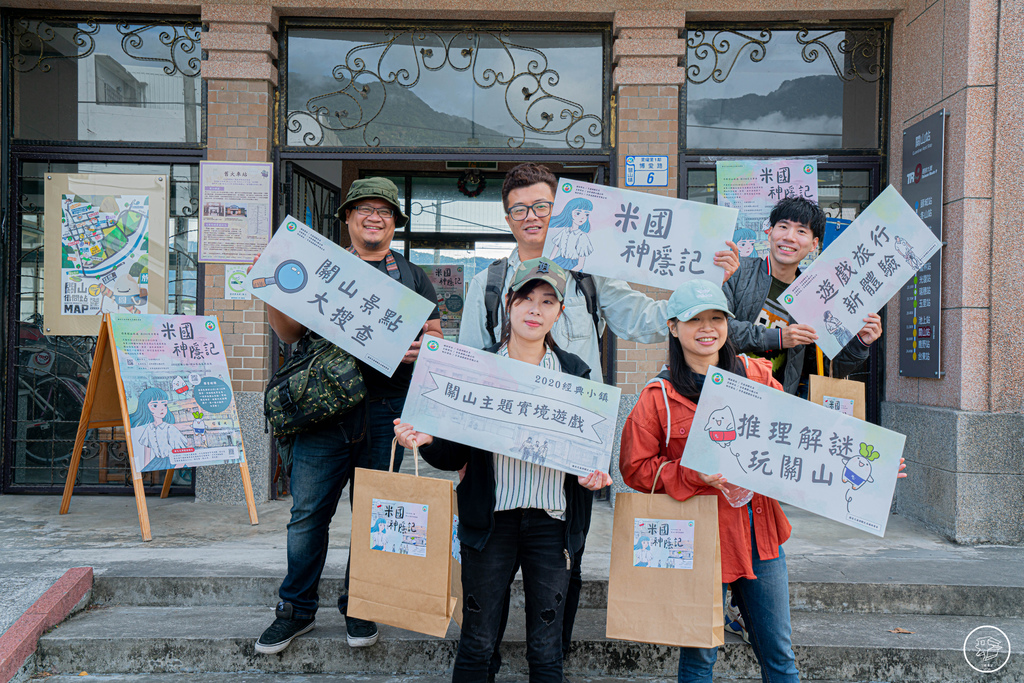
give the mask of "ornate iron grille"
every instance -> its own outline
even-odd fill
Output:
[[[318,92],[295,94],[302,75],[289,71],[285,92],[291,91],[294,101],[287,96],[283,122],[288,146],[362,146],[372,148],[401,146],[466,147],[521,149],[536,147],[577,150],[607,148],[607,32],[591,31],[602,47],[602,68],[592,80],[601,93],[591,106],[566,95],[567,65],[560,69],[543,49],[528,44],[539,32],[517,33],[508,28],[449,30],[420,27],[381,28],[378,40],[366,41],[351,48],[331,71],[331,87],[317,85]],[[475,92],[501,91],[507,120],[487,124],[501,128],[494,131],[472,117],[457,122],[470,128],[463,144],[395,144],[393,139],[382,139],[382,124],[415,131],[417,124],[393,112],[394,107],[410,102],[409,95],[427,75],[442,72],[464,76],[451,84]],[[435,131],[461,118],[438,113]],[[315,32],[305,29],[297,40],[313,36]],[[374,35],[365,29],[359,28],[358,36]],[[500,55],[500,66],[492,63],[495,56]],[[285,61],[291,58],[286,46]],[[587,35],[581,30],[572,35]]]

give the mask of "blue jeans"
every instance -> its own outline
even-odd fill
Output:
[[[517,565],[522,567],[525,597],[527,654],[530,683],[562,683],[562,622],[570,571],[566,569],[565,548],[565,522],[553,519],[545,511],[531,508],[494,513],[495,525],[483,551],[477,551],[466,545],[462,546],[463,626],[452,677],[453,683],[486,681],[491,657],[497,643],[508,587]]]
[[[780,545],[778,558],[763,561],[759,558],[753,524],[751,524],[751,537],[753,569],[757,579],[740,578],[731,584],[733,596],[744,620],[755,655],[761,667],[762,683],[798,683],[799,678],[791,642],[791,628],[787,569],[784,550]],[[717,659],[717,648],[681,648],[678,676],[679,683],[711,683],[713,667]],[[726,587],[723,583],[722,590],[724,603]]]
[[[279,590],[280,599],[291,604],[295,618],[307,618],[315,614],[319,605],[318,586],[322,573],[328,548],[330,524],[345,486],[350,481],[355,466],[386,471],[390,460],[390,447],[394,432],[393,420],[400,416],[405,398],[368,400],[361,406],[346,414],[335,424],[297,435],[292,451],[291,488],[293,502],[287,536],[288,558],[288,573]],[[338,598],[338,609],[345,614],[348,601],[349,564],[347,560],[343,590]],[[396,451],[394,471],[398,471],[404,451],[400,448]]]
[[[314,616],[319,606],[318,586],[323,571],[329,544],[329,527],[344,488],[351,478],[353,468],[365,439],[365,413],[362,407],[357,407],[330,425],[296,435],[292,450],[291,481],[292,508],[287,530],[287,574],[279,590],[281,600],[292,605],[294,618],[308,618]],[[347,587],[348,573],[346,569],[345,583]]]

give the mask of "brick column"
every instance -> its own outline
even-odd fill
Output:
[[[213,161],[265,162],[271,161],[274,92],[278,76],[273,60],[277,57],[277,42],[273,34],[277,27],[277,16],[269,5],[203,5],[202,20],[210,29],[201,36],[202,48],[208,54],[201,68],[207,87],[208,106],[207,159]],[[204,309],[207,315],[216,315],[220,322],[257,503],[269,498],[269,440],[266,434],[262,407],[264,386],[268,378],[270,330],[265,306],[261,300],[231,301],[224,299],[225,277],[223,264],[207,264],[205,270]],[[197,469],[196,499],[214,502],[244,503],[236,467]]]
[[[667,188],[650,188],[643,191],[670,197],[678,197],[679,123],[679,88],[685,81],[685,39],[679,37],[685,26],[685,13],[680,11],[617,11],[614,18],[613,77],[617,108],[617,160],[619,169],[624,169],[626,155],[667,155],[669,159],[669,175]],[[625,340],[616,340],[616,383],[626,395],[637,393],[649,378],[655,375],[667,360],[666,343],[645,345]],[[658,299],[667,299],[671,291],[633,285],[636,289]],[[625,187],[625,173],[619,172],[619,187]]]

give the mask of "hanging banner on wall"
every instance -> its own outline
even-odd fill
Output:
[[[273,163],[234,163],[201,161],[200,166],[199,261],[210,263],[251,263],[260,253],[271,238],[271,202],[273,182]]]
[[[71,174],[47,173],[45,177],[45,249],[44,264],[46,273],[55,275],[44,280],[44,332],[48,335],[96,336],[104,313],[154,314],[164,312],[166,303],[168,200],[166,175]]]
[[[803,197],[814,203],[818,203],[818,176],[817,159],[770,159],[766,160],[725,160],[716,162],[717,192],[717,202],[719,206],[738,208],[739,215],[732,240],[739,246],[741,256],[766,257],[769,249],[767,235],[770,228],[769,217],[772,209],[778,201],[787,197]]]
[[[724,270],[713,264],[715,251],[724,250],[734,230],[737,212],[733,209],[641,192],[564,179],[559,180],[543,254],[566,269],[625,280],[633,283],[673,290],[682,282],[698,278],[720,283],[724,280]]]
[[[435,263],[420,266],[426,273],[437,295],[437,301],[441,317],[442,332],[445,338],[451,341],[457,341],[463,311],[465,294],[464,266],[451,264]]]

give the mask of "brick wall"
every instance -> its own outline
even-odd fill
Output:
[[[210,28],[203,34],[202,44],[207,56],[202,72],[207,84],[208,98],[208,161],[267,162],[271,159],[273,99],[278,74],[271,60],[277,55],[277,46],[273,36],[277,18],[269,8],[217,5],[204,7],[203,18]],[[206,264],[204,302],[206,314],[217,316],[220,320],[233,387],[236,391],[263,392],[268,376],[268,352],[270,332],[265,305],[256,298],[246,301],[224,300],[225,278],[223,265]]]
[[[618,168],[623,169],[627,155],[667,155],[669,159],[668,187],[645,189],[649,193],[678,197],[679,107],[680,84],[685,81],[685,69],[681,66],[685,51],[685,41],[679,37],[685,23],[683,12],[649,11],[620,11],[615,14],[614,29],[615,33],[614,54],[616,65],[613,76],[617,94],[617,141]],[[616,343],[616,383],[625,394],[637,393],[649,379],[658,373],[667,360],[667,343],[644,344],[618,339]],[[670,291],[633,285],[634,289],[641,291],[656,299],[668,299]],[[620,173],[619,186],[624,187],[624,176]]]

